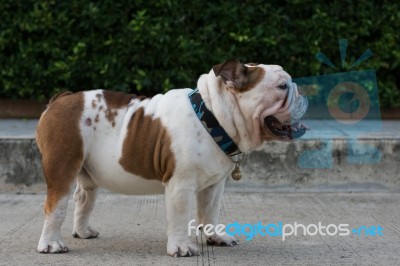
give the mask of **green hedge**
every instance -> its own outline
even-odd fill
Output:
[[[0,97],[44,99],[61,90],[85,90],[95,88],[104,88],[121,91],[131,91],[149,95],[180,87],[194,87],[199,75],[209,71],[213,65],[230,58],[237,58],[245,62],[255,62],[282,65],[293,77],[297,77],[336,72],[314,59],[319,50],[332,59],[335,64],[341,66],[337,39],[344,38],[349,40],[347,61],[352,63],[369,47],[375,55],[355,69],[376,68],[378,75],[381,103],[387,107],[400,105],[400,52],[399,45],[400,11],[396,1],[347,1],[333,0],[327,3],[306,0],[284,1],[180,1],[170,0],[148,1],[109,0],[95,1],[81,0],[67,1],[1,0],[0,5]]]

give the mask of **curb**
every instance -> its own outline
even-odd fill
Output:
[[[229,178],[227,182],[227,189],[233,191],[272,191],[277,192],[300,191],[319,191],[323,192],[332,191],[400,191],[400,143],[400,139],[366,139],[359,141],[363,145],[369,145],[377,148],[382,157],[379,163],[365,164],[353,164],[348,162],[349,153],[358,156],[370,156],[362,150],[349,149],[345,139],[334,139],[332,150],[332,168],[309,169],[299,167],[299,157],[304,150],[313,150],[321,148],[321,140],[309,139],[295,142],[270,142],[263,145],[261,149],[248,154],[246,161],[242,164],[243,177],[240,181],[235,181]],[[43,183],[43,174],[40,161],[41,157],[34,139],[30,138],[13,139],[4,137],[0,142],[0,181],[11,184],[28,186]],[[310,159],[316,162],[324,159],[321,155]]]

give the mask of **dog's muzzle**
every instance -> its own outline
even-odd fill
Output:
[[[300,120],[304,115],[307,109],[308,105],[308,101],[306,97],[302,95],[301,91],[298,89],[296,84],[288,80],[287,86],[288,92],[286,100],[289,107],[288,111],[290,114],[290,121],[282,123],[276,118],[272,115],[265,118],[264,123],[267,128],[271,131],[271,133],[283,139],[289,139],[289,140],[298,138],[304,135],[308,128],[301,124]]]

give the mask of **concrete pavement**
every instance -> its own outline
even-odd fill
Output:
[[[203,253],[200,257],[180,258],[173,258],[166,255],[165,210],[165,201],[163,195],[135,196],[125,196],[102,192],[98,198],[91,222],[92,226],[101,232],[99,238],[86,240],[72,238],[73,203],[70,199],[67,217],[62,229],[62,234],[70,249],[69,253],[52,255],[37,253],[35,249],[38,241],[43,223],[43,212],[42,207],[45,195],[41,193],[37,194],[16,194],[6,193],[0,194],[0,265],[180,265],[351,265],[398,265],[400,260],[400,193],[258,193],[225,193],[221,213],[221,223],[256,223],[260,221],[264,224],[281,222],[291,224],[295,222],[307,225],[320,222],[324,225],[346,223],[352,228],[362,226],[382,226],[384,236],[359,236],[352,234],[348,236],[290,236],[283,242],[280,237],[258,236],[247,242],[244,236],[239,237],[240,242],[238,246],[230,247],[217,247],[207,246],[201,237],[192,238],[200,247]]]

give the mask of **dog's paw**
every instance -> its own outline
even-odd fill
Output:
[[[68,252],[68,248],[64,241],[62,239],[56,240],[51,240],[49,241],[40,239],[37,249],[38,252],[43,253],[64,253]]]
[[[168,239],[167,248],[167,252],[170,256],[177,257],[183,257],[196,256],[200,255],[200,251],[196,244],[192,243],[191,240],[187,237],[169,237]]]
[[[95,230],[90,227],[89,226],[86,230],[82,231],[74,230],[73,235],[74,238],[89,239],[98,237],[99,233],[99,232]]]
[[[235,237],[225,234],[226,235],[214,235],[207,237],[207,243],[208,245],[227,246],[233,246],[238,244],[238,242],[235,238]]]

